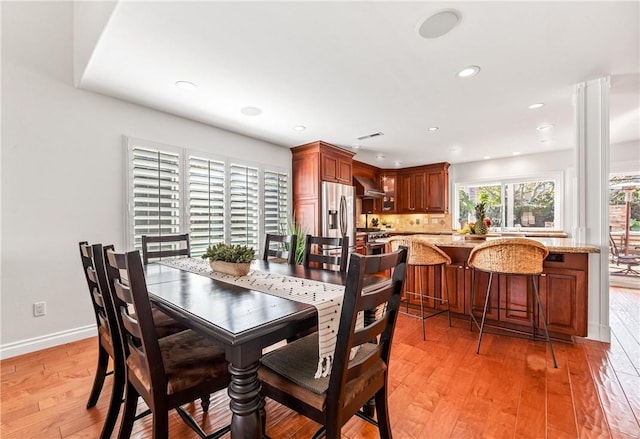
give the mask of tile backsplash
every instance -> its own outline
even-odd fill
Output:
[[[369,214],[368,217],[369,222],[368,226],[372,227],[371,219],[378,218],[378,227],[384,228],[386,223],[387,228],[398,231],[423,232],[452,232],[452,217],[450,213],[444,213],[442,214],[384,214],[380,215],[374,214]],[[365,215],[363,214],[358,217],[358,227],[365,227]]]

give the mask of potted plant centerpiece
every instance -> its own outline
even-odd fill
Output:
[[[249,246],[233,245],[220,243],[213,246],[209,246],[206,251],[202,256],[203,259],[209,259],[212,270],[225,273],[239,276],[243,276],[249,273],[251,261],[255,258],[255,250]]]

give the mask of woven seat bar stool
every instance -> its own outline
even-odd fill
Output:
[[[473,322],[479,328],[479,332],[476,354],[479,353],[482,337],[485,332],[485,322],[487,311],[490,307],[489,300],[493,278],[493,274],[520,275],[530,277],[533,289],[528,289],[530,295],[526,312],[531,316],[532,340],[537,340],[537,328],[535,310],[535,302],[543,325],[544,337],[549,347],[555,368],[558,368],[542,305],[537,281],[543,270],[543,262],[549,252],[546,246],[537,241],[525,238],[501,238],[488,241],[473,248],[469,256],[468,265],[473,269],[472,274],[471,302],[470,313],[470,330]],[[488,287],[485,298],[481,322],[479,324],[474,314],[475,282],[475,274],[477,270],[489,273]],[[499,335],[505,335],[524,338],[518,334],[513,334],[490,332]],[[498,309],[509,310],[505,308],[500,308],[498,303]]]
[[[399,313],[416,318],[421,319],[423,340],[426,340],[425,320],[446,312],[449,326],[451,326],[449,291],[445,269],[446,265],[451,263],[450,257],[439,248],[427,241],[416,238],[406,237],[408,238],[393,238],[390,242],[391,248],[394,252],[401,246],[408,247],[407,266],[407,272],[411,275],[417,274],[418,291],[405,291],[405,311],[399,310]],[[420,315],[409,312],[409,296],[420,298]],[[427,277],[428,283],[430,268],[432,267],[434,292],[432,296],[423,287],[423,278]],[[425,307],[425,299],[433,301],[433,307],[429,306]],[[438,309],[438,304],[445,304],[447,309]],[[426,310],[429,314],[425,314],[425,308],[431,308],[435,311]],[[444,278],[444,292],[442,287]]]

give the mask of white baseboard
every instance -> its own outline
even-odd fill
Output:
[[[96,324],[86,326],[63,331],[33,338],[5,344],[0,346],[0,359],[4,359],[33,352],[71,342],[95,336],[97,336]]]
[[[594,322],[588,322],[588,334],[587,338],[592,340],[604,342],[609,343],[611,342],[611,330],[610,326],[601,324]]]

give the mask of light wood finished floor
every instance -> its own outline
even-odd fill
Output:
[[[579,339],[574,345],[555,343],[559,369],[554,369],[544,343],[487,335],[479,356],[474,353],[477,332],[469,333],[467,321],[455,320],[451,329],[446,326],[446,317],[440,316],[427,321],[427,341],[421,340],[419,321],[402,316],[398,324],[390,372],[390,413],[394,438],[596,438],[640,438],[640,290],[612,288],[611,297],[613,339],[611,345]],[[22,438],[96,438],[100,431],[109,395],[110,376],[96,409],[86,410],[85,404],[92,381],[96,357],[96,339],[89,339],[1,361],[1,437],[5,439]],[[317,425],[269,400],[267,432],[273,439],[308,437],[317,429]],[[205,429],[229,422],[227,397],[224,392],[214,396],[210,410],[204,418]],[[378,438],[376,429],[358,419],[352,419],[343,429],[344,438]],[[171,416],[171,438],[197,438],[195,434],[185,426],[174,412]],[[133,438],[149,437],[150,417],[135,423]],[[203,419],[198,403],[190,406],[199,421]]]

